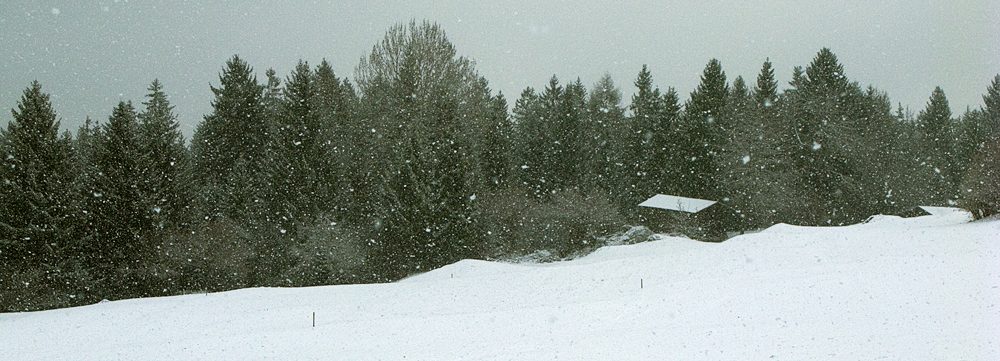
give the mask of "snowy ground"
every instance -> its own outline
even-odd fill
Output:
[[[248,289],[221,293],[120,301],[68,309],[16,314],[0,314],[0,358],[14,360],[184,360],[257,359],[304,360],[655,360],[678,359],[725,360],[999,360],[1000,350],[1000,220],[967,223],[967,214],[942,212],[935,215],[908,219],[879,215],[866,224],[843,227],[814,228],[777,225],[762,232],[711,245],[677,237],[628,246],[607,247],[576,261],[539,265],[516,265],[467,260],[393,284],[338,286],[291,289]]]

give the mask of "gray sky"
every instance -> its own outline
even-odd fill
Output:
[[[900,102],[915,112],[923,108],[935,85],[943,87],[955,115],[982,105],[981,96],[1000,67],[1000,0],[963,1],[714,1],[571,1],[510,0],[504,1],[350,1],[68,0],[11,0],[0,3],[0,107],[5,108],[0,123],[6,123],[24,88],[36,78],[51,97],[65,129],[75,131],[87,116],[104,123],[118,100],[131,100],[139,106],[150,82],[158,77],[175,108],[187,138],[211,107],[210,83],[218,86],[218,75],[227,59],[236,53],[248,60],[263,80],[264,69],[274,68],[283,79],[301,58],[314,65],[326,57],[339,77],[353,76],[354,68],[394,23],[426,19],[440,23],[459,53],[476,61],[479,72],[512,103],[526,86],[542,88],[554,73],[565,83],[578,77],[589,86],[607,71],[627,96],[634,92],[633,82],[643,63],[650,65],[655,86],[676,88],[683,101],[699,82],[699,75],[710,58],[719,58],[730,82],[739,74],[752,84],[765,58],[771,57],[781,89],[787,88],[794,65],[806,66],[821,47],[830,47],[840,60],[849,79],[887,91],[894,105]]]

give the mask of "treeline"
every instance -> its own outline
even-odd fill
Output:
[[[644,199],[660,193],[722,201],[739,215],[736,229],[755,229],[782,222],[805,225],[840,225],[858,222],[873,214],[893,214],[917,205],[963,205],[982,218],[997,212],[1000,198],[1000,75],[988,86],[984,107],[954,117],[942,89],[934,89],[926,108],[916,115],[892,106],[886,93],[849,81],[833,53],[823,48],[808,66],[795,68],[789,88],[781,92],[768,61],[750,86],[740,76],[729,83],[720,63],[712,59],[705,68],[701,83],[683,103],[676,89],[659,90],[644,66],[634,83],[638,90],[626,109],[619,89],[608,75],[589,88],[579,81],[561,83],[555,75],[543,90],[525,89],[510,108],[503,94],[494,94],[470,60],[459,56],[438,25],[423,22],[392,27],[355,70],[355,84],[337,76],[325,60],[314,67],[302,60],[284,80],[270,70],[258,81],[251,66],[236,55],[227,62],[219,78],[212,107],[187,145],[162,85],[154,79],[142,104],[118,103],[105,123],[88,121],[75,134],[58,134],[59,121],[39,83],[29,85],[0,138],[3,191],[0,195],[0,310],[15,311],[82,305],[105,299],[156,296],[260,286],[292,286],[391,281],[466,258],[501,259],[540,253],[552,258],[570,257],[600,245],[600,239],[630,224],[717,241],[696,221],[636,207]]]

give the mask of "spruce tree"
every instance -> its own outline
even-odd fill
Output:
[[[616,187],[616,183],[625,171],[617,164],[621,164],[621,145],[627,135],[627,131],[624,127],[624,110],[621,106],[622,97],[621,92],[615,85],[610,75],[606,74],[592,87],[588,100],[588,111],[580,137],[585,166],[585,177],[594,180],[594,186],[606,194],[610,194]]]
[[[994,78],[985,95],[983,95],[984,105],[984,111],[987,117],[991,119],[995,123],[1000,122],[1000,73],[994,77]],[[997,136],[1000,129],[994,127],[992,136]]]
[[[556,113],[551,115],[554,122],[552,130],[556,138],[553,144],[555,156],[553,166],[553,187],[565,189],[575,188],[581,185],[580,172],[581,150],[579,135],[587,111],[586,104],[587,89],[578,78],[574,83],[567,84],[562,99],[558,100],[559,104],[556,108]]]
[[[953,167],[954,157],[954,124],[951,111],[946,97],[941,87],[936,87],[932,93],[925,109],[919,113],[917,118],[923,131],[923,160],[929,168],[934,170],[937,175],[930,197],[931,202],[938,205],[947,205],[947,201],[956,196],[958,182],[957,173]]]
[[[768,58],[763,64],[760,72],[757,78],[756,86],[752,93],[757,105],[769,107],[774,105],[774,103],[777,99],[777,84],[774,78],[774,72],[771,64]]]
[[[5,270],[13,271],[22,267],[58,270],[67,257],[73,257],[81,246],[78,242],[83,238],[80,225],[82,219],[77,206],[79,189],[75,154],[69,134],[58,135],[59,125],[48,94],[43,93],[39,82],[35,81],[25,89],[16,109],[10,110],[14,118],[0,134],[0,183],[5,189],[0,195],[0,260]]]
[[[573,105],[565,103],[572,97],[567,95],[566,87],[560,85],[557,76],[553,75],[543,93],[536,95],[531,87],[524,90],[514,109],[514,115],[517,125],[520,155],[518,158],[522,160],[520,175],[521,182],[529,187],[537,197],[546,197],[565,186],[562,170],[566,165],[557,164],[566,156],[563,141],[565,136],[557,133],[564,130],[570,121],[564,112]]]
[[[143,102],[144,110],[138,114],[140,154],[146,158],[147,168],[143,169],[143,181],[152,210],[150,222],[159,228],[165,228],[185,222],[188,216],[186,212],[190,202],[191,193],[189,159],[183,136],[180,131],[177,118],[160,82],[155,79],[148,88],[147,101]]]
[[[102,277],[109,281],[104,288],[111,293],[106,297],[127,297],[141,295],[142,291],[135,274],[151,251],[150,242],[154,226],[151,222],[156,205],[149,196],[145,173],[150,167],[139,140],[140,132],[137,113],[130,102],[119,102],[113,111],[106,125],[102,126],[92,162],[97,173],[92,176],[90,207],[93,214],[91,224],[95,239],[88,262]]]
[[[977,219],[1000,213],[1000,75],[996,75],[983,98],[984,106],[978,110],[969,110],[962,118],[963,132],[959,148],[963,156],[969,159],[967,167],[969,169],[963,176],[960,189],[961,198],[959,202],[962,207],[972,212]]]
[[[478,153],[482,154],[482,160],[484,176],[494,187],[501,188],[507,185],[511,171],[513,151],[512,146],[514,128],[508,114],[508,106],[507,101],[502,92],[498,92],[496,96],[490,98],[487,117],[488,121],[487,126],[483,131],[485,140],[482,144],[482,150]]]
[[[366,136],[361,121],[357,115],[358,101],[353,86],[346,78],[342,79],[338,78],[329,63],[324,59],[315,69],[313,74],[315,95],[311,109],[316,115],[317,142],[312,151],[313,155],[310,159],[311,168],[317,170],[318,192],[323,195],[317,201],[317,207],[322,210],[347,215],[348,205],[356,205],[355,199],[360,199],[357,189],[359,185],[369,181],[359,170],[363,168],[358,164]]]
[[[706,66],[698,86],[685,105],[685,115],[681,129],[684,135],[683,146],[679,152],[684,158],[686,165],[683,169],[685,176],[692,177],[685,183],[684,196],[707,199],[719,199],[723,198],[716,181],[719,165],[718,155],[727,145],[726,131],[729,127],[725,113],[729,89],[725,75],[718,60],[712,58]]]
[[[780,116],[782,106],[770,62],[766,61],[757,77],[756,85],[749,91],[751,104],[744,106],[738,96],[731,96],[728,113],[732,119],[731,143],[723,156],[728,167],[721,178],[726,196],[731,199],[731,207],[739,213],[745,229],[763,228],[780,221],[783,216],[793,212],[788,210],[799,201],[796,187],[790,181],[796,173],[791,163],[781,152],[781,135],[783,131]],[[734,93],[742,93],[735,90],[739,88],[734,82]]]
[[[216,97],[212,102],[213,111],[197,126],[191,146],[195,162],[195,173],[202,188],[201,202],[205,207],[207,215],[215,216],[242,217],[261,213],[260,204],[267,199],[263,189],[266,185],[267,164],[271,134],[262,99],[264,88],[258,83],[251,67],[238,56],[233,56],[227,63],[220,77],[220,86],[211,88]]]
[[[653,178],[657,176],[658,165],[655,159],[657,154],[664,151],[656,148],[662,144],[669,132],[670,120],[665,117],[663,99],[659,89],[653,87],[651,74],[645,64],[634,82],[638,92],[632,97],[630,108],[632,115],[628,121],[629,137],[622,141],[625,145],[624,156],[622,162],[625,166],[626,176],[622,185],[624,192],[623,197],[615,198],[622,202],[619,206],[625,210],[636,210],[635,205],[656,194],[667,190],[656,189],[656,182]]]
[[[548,115],[543,105],[541,98],[532,87],[528,87],[521,92],[520,98],[515,101],[515,105],[512,111],[515,124],[514,131],[514,158],[517,162],[513,165],[519,182],[529,188],[537,197],[546,192],[542,188],[547,175],[546,170],[548,156],[547,149],[551,142],[546,122]]]

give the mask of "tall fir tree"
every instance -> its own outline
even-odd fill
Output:
[[[987,89],[987,93],[983,95],[984,105],[984,111],[989,119],[995,123],[1000,122],[1000,73],[994,77],[994,78],[991,84]],[[998,136],[996,132],[1000,132],[1000,129],[994,127],[992,136]]]
[[[610,75],[606,74],[592,87],[588,100],[588,116],[584,120],[580,136],[585,178],[592,179],[597,190],[609,195],[616,187],[616,183],[624,172],[621,166],[621,142],[627,135],[625,127],[624,110],[621,106],[622,96],[621,91],[615,85]]]
[[[773,106],[777,100],[778,94],[777,83],[774,77],[774,72],[769,57],[763,64],[760,72],[757,78],[756,85],[752,92],[755,101],[758,106],[763,106],[768,107]]]
[[[686,165],[682,168],[686,175],[690,176],[682,195],[690,197],[715,200],[724,198],[716,182],[719,165],[718,154],[727,147],[726,131],[730,128],[725,113],[729,88],[720,62],[713,58],[705,67],[700,83],[685,105],[685,111],[681,131],[684,135],[683,145],[678,153],[683,156]]]
[[[925,109],[920,112],[917,117],[923,133],[923,162],[938,175],[934,181],[929,198],[933,205],[946,205],[957,196],[957,188],[959,181],[958,172],[953,165],[954,161],[955,126],[945,93],[940,87],[936,87],[932,93]]]
[[[150,215],[150,222],[159,228],[167,228],[187,222],[192,189],[190,179],[190,160],[184,138],[179,129],[177,118],[160,82],[156,78],[149,86],[143,111],[138,114],[140,154],[147,158],[147,168],[143,169],[144,173],[144,187],[147,191],[153,211]]]
[[[319,190],[323,195],[316,206],[325,212],[335,212],[337,217],[353,214],[348,205],[359,203],[353,201],[358,198],[357,185],[367,181],[360,171],[358,160],[362,158],[361,150],[366,139],[363,126],[357,115],[358,99],[352,84],[345,78],[341,79],[337,77],[329,63],[324,58],[314,71],[314,89],[316,93],[313,99],[312,111],[316,113],[317,128],[322,133],[318,138],[324,140],[317,143],[313,152],[317,158],[311,160],[311,166],[318,170],[317,177],[320,181]]]
[[[40,84],[35,80],[23,93],[16,109],[10,110],[14,118],[0,134],[0,183],[5,189],[0,195],[0,261],[7,272],[25,268],[43,268],[46,273],[59,269],[68,257],[74,257],[80,249],[82,217],[78,205],[79,183],[76,157],[69,134],[58,135],[60,123],[50,101],[50,95],[42,92]]]
[[[635,205],[645,199],[665,190],[657,189],[655,178],[659,166],[655,159],[657,154],[665,151],[657,149],[670,131],[670,119],[666,119],[663,98],[659,89],[653,87],[651,72],[644,64],[634,83],[637,89],[631,100],[630,108],[632,114],[628,121],[629,137],[623,140],[624,146],[624,156],[622,160],[627,176],[623,177],[622,188],[622,197],[617,198],[622,203],[618,206],[625,210],[636,210]],[[632,219],[640,216],[631,214]]]
[[[799,198],[794,180],[795,170],[781,152],[780,135],[783,131],[780,120],[782,105],[770,61],[765,61],[757,77],[756,85],[749,92],[747,105],[741,100],[739,87],[734,80],[734,96],[731,95],[728,113],[731,118],[730,146],[723,153],[727,166],[720,178],[726,196],[731,199],[730,206],[739,214],[743,229],[763,228],[782,221],[781,217],[794,212],[790,210]]]
[[[984,218],[1000,213],[1000,75],[996,75],[983,97],[984,105],[980,110],[970,110],[962,117],[963,133],[960,142],[959,150],[964,157],[968,157],[967,167],[968,171],[963,175],[963,179],[959,188],[961,196],[959,203],[962,207],[973,213],[976,218]]]
[[[266,117],[262,98],[264,87],[258,83],[251,67],[238,56],[234,55],[227,63],[220,77],[220,87],[210,87],[216,98],[212,101],[213,110],[197,127],[191,145],[198,180],[202,187],[200,201],[206,207],[205,212],[212,216],[224,216],[238,218],[261,212],[259,204],[267,199],[262,187],[266,186],[267,162],[272,133]]]
[[[151,243],[154,227],[151,221],[156,205],[148,194],[146,170],[150,169],[149,159],[142,151],[138,115],[130,102],[119,102],[113,111],[106,125],[101,127],[92,163],[97,173],[93,176],[90,191],[93,196],[90,200],[88,208],[92,211],[91,225],[95,240],[92,246],[88,264],[107,281],[102,288],[109,292],[108,298],[131,297],[144,295],[143,284],[139,272],[152,249]]]

